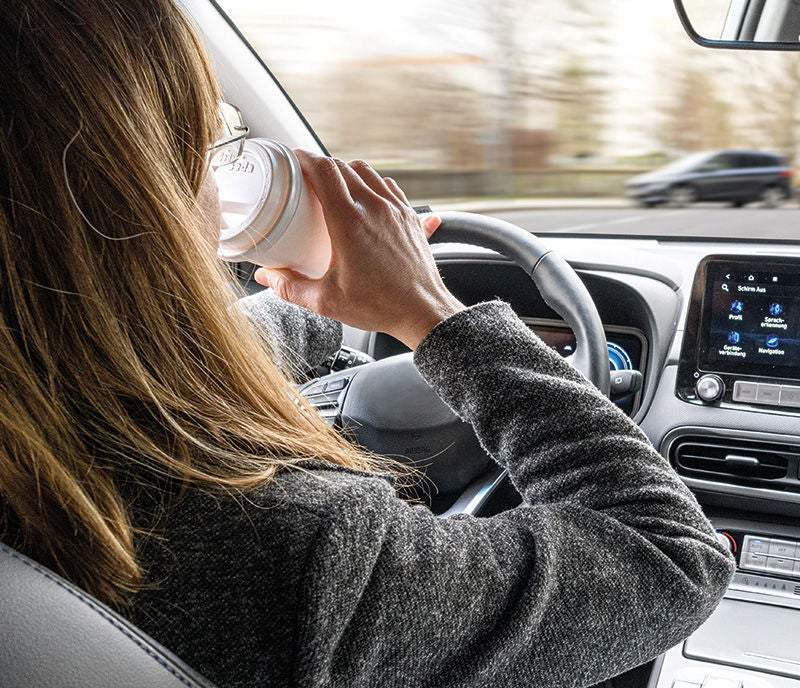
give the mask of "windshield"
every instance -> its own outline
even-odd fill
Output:
[[[413,202],[439,209],[459,209],[496,215],[539,233],[550,232],[692,237],[754,238],[797,240],[796,223],[800,219],[791,174],[749,169],[747,176],[734,167],[711,178],[687,179],[682,187],[643,188],[630,180],[670,164],[674,171],[688,171],[700,156],[726,150],[781,153],[793,166],[798,140],[800,56],[794,54],[712,51],[695,46],[683,32],[671,3],[571,0],[478,0],[469,4],[452,0],[407,0],[403,3],[303,0],[283,4],[251,0],[219,0],[221,6],[289,93],[330,153],[347,160],[362,158],[399,182]]]

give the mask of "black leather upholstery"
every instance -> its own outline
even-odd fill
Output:
[[[4,688],[180,688],[213,688],[212,684],[195,673],[174,656],[110,609],[48,570],[0,543],[0,685]]]

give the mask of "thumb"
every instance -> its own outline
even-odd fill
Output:
[[[314,306],[316,301],[317,280],[313,280],[299,273],[289,269],[265,268],[261,267],[254,274],[254,280],[263,286],[271,288],[282,299],[303,307],[315,310]]]
[[[430,238],[437,229],[438,229],[442,222],[440,216],[429,214],[421,218],[421,221],[423,229],[427,238]]]

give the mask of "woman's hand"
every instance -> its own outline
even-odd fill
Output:
[[[254,275],[259,284],[273,288],[282,298],[358,328],[388,333],[413,349],[436,324],[465,307],[444,287],[426,240],[438,227],[441,221],[434,215],[422,220],[412,209],[404,193],[392,179],[380,177],[367,163],[359,161],[348,163],[298,150],[297,154],[305,176],[320,199],[332,244],[332,259],[330,269],[322,278],[313,280],[293,271],[261,268]]]

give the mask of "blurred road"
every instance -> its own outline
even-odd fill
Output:
[[[490,215],[518,225],[535,233],[606,234],[634,236],[705,237],[736,237],[758,239],[800,240],[800,208],[794,203],[775,209],[766,209],[753,206],[739,209],[713,204],[703,204],[684,209],[668,208],[645,209],[611,199],[594,202],[585,200],[553,200],[474,202],[460,204],[432,204],[435,210],[458,209]]]
[[[800,240],[800,209],[796,206],[787,206],[776,209],[749,208],[701,207],[682,209],[601,208],[591,209],[550,209],[490,211],[486,213],[518,225],[535,233],[608,234],[636,236],[739,237],[746,239],[767,239]]]

